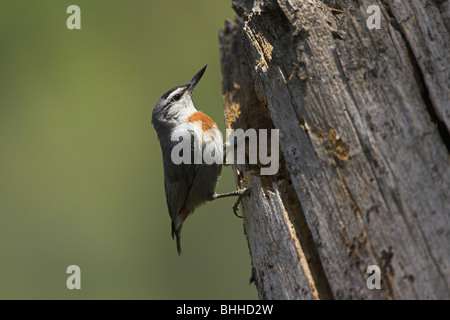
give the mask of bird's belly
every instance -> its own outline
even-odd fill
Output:
[[[184,208],[188,210],[191,213],[199,206],[212,198],[221,173],[223,158],[223,142],[221,134],[219,130],[209,130],[206,132],[201,132],[200,127],[192,126],[190,131],[198,137],[195,140],[193,149],[201,153],[201,162],[196,169],[194,178],[191,185],[185,201]],[[195,145],[198,141],[201,145]]]
[[[201,164],[198,168],[191,188],[188,194],[186,199],[185,206],[189,211],[193,211],[199,206],[208,200],[214,194],[217,183],[221,173],[222,165],[214,163],[209,165],[207,164]]]

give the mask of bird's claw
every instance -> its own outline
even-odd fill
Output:
[[[243,189],[240,189],[239,192],[239,196],[237,200],[233,206],[233,211],[236,217],[240,218],[244,218],[236,212],[239,210],[239,205],[242,199],[245,195],[249,195],[251,192],[251,188],[247,188]]]

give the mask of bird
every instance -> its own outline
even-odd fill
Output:
[[[240,201],[244,195],[250,194],[250,188],[241,189],[227,193],[217,194],[215,190],[221,173],[223,161],[216,161],[212,163],[205,161],[186,161],[182,163],[174,163],[172,150],[180,141],[179,137],[190,140],[191,146],[191,159],[196,152],[203,154],[206,148],[216,159],[223,159],[223,152],[224,148],[222,136],[217,125],[209,116],[195,108],[192,98],[193,92],[205,72],[207,65],[205,65],[188,83],[171,89],[161,96],[153,110],[151,122],[156,132],[161,148],[163,160],[165,197],[171,221],[171,230],[172,238],[176,237],[176,242],[178,254],[182,254],[181,245],[181,229],[186,218],[194,212],[196,208],[208,201],[234,196],[239,196],[233,207],[235,215]]]

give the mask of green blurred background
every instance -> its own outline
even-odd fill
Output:
[[[159,97],[169,89],[186,82],[206,63],[208,68],[194,95],[195,105],[216,120],[223,132],[224,124],[219,55],[217,34],[225,19],[234,17],[230,1],[209,0],[177,1],[91,1],[36,1],[0,0],[0,299],[257,299],[256,289],[249,282],[251,267],[242,221],[234,216],[231,209],[234,199],[225,199],[207,204],[195,212],[184,225],[182,237],[183,254],[179,257],[170,234],[170,221],[165,202],[161,153],[156,135],[150,123],[152,110]],[[81,7],[81,30],[68,30],[66,9],[71,3]],[[81,267],[81,290],[68,290],[66,268],[73,264]],[[225,167],[217,192],[235,190],[232,169]]]

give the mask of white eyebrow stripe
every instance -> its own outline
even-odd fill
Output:
[[[183,94],[186,90],[188,88],[184,87],[180,87],[176,88],[171,94],[170,92],[169,96],[165,99],[169,101],[177,94]]]

